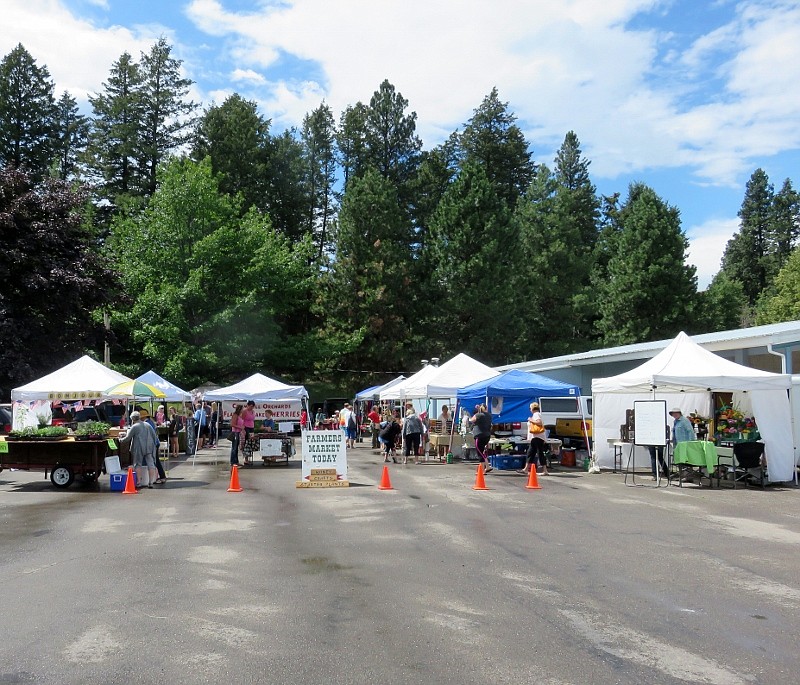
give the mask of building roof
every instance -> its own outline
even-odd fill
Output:
[[[692,336],[692,340],[706,349],[713,352],[772,346],[778,348],[784,345],[800,344],[800,320]],[[658,341],[593,350],[586,352],[494,367],[500,371],[515,369],[538,372],[594,364],[652,358],[670,344],[673,338]]]

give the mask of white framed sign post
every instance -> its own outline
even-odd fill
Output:
[[[637,445],[661,450],[662,456],[667,445],[667,407],[666,400],[634,400],[634,440],[631,446],[625,474],[625,484],[628,485],[628,476],[632,477],[630,486],[635,486],[634,450]],[[656,464],[656,487],[661,486],[661,469],[657,459]]]

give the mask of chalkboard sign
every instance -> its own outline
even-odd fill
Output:
[[[645,446],[666,446],[667,409],[665,400],[653,400],[651,401],[634,401],[635,444]]]

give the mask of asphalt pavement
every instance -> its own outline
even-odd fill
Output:
[[[637,479],[643,487],[626,487],[622,475],[563,469],[540,479],[542,490],[525,489],[526,477],[498,469],[486,476],[488,491],[475,491],[475,464],[389,465],[393,490],[377,490],[384,462],[363,443],[348,451],[350,488],[298,489],[299,457],[288,466],[250,467],[240,470],[241,493],[230,493],[226,450],[205,450],[198,459],[171,464],[167,485],[131,495],[110,492],[106,475],[97,484],[56,491],[42,473],[0,472],[0,683],[143,683],[430,684],[706,683],[724,685],[788,683],[800,681],[800,591],[797,574],[800,544],[800,491],[790,486],[761,489],[655,488],[649,479]]]

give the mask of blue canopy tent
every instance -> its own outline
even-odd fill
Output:
[[[529,403],[543,397],[580,396],[580,387],[558,381],[533,373],[516,370],[511,370],[502,374],[459,389],[457,393],[458,403],[469,409],[478,404],[486,403],[492,414],[494,423],[508,423],[525,421],[530,415]]]

